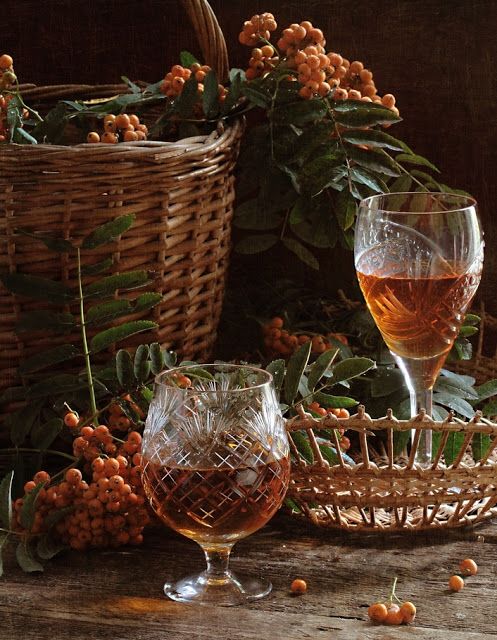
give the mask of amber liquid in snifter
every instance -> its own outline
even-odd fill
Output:
[[[290,464],[288,456],[276,459],[269,455],[266,460],[254,465],[208,467],[196,466],[192,467],[157,464],[151,461],[144,460],[143,482],[145,492],[154,511],[169,527],[199,543],[231,543],[249,535],[265,525],[280,507],[289,482]]]

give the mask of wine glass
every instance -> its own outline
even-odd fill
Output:
[[[431,416],[433,386],[458,333],[466,311],[480,283],[483,259],[483,234],[478,220],[476,201],[470,197],[446,193],[413,192],[377,195],[364,199],[359,205],[355,236],[355,266],[360,286],[374,320],[403,375],[409,390],[411,417],[417,415],[422,408]],[[431,431],[422,429],[415,459],[422,466],[427,466],[431,461],[432,454]]]
[[[230,551],[235,542],[251,534],[266,524],[280,507],[288,487],[290,468],[288,441],[271,374],[252,366],[223,364],[183,366],[161,373],[157,378],[143,436],[143,483],[145,492],[154,511],[171,528],[198,543],[205,553],[208,568],[198,575],[194,575],[164,586],[165,594],[176,601],[233,605],[264,596],[271,591],[271,582],[261,578],[244,578],[235,576],[228,567]]]

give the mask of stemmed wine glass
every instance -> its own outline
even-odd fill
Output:
[[[228,568],[229,554],[235,542],[251,534],[268,522],[281,505],[288,486],[290,466],[288,441],[271,374],[249,365],[210,364],[200,366],[183,366],[161,373],[157,378],[143,436],[143,481],[145,492],[155,513],[170,527],[199,544],[205,553],[208,568],[204,572],[164,586],[165,594],[176,601],[232,605],[264,596],[271,590],[271,583],[264,579],[236,577]]]
[[[458,333],[466,311],[479,285],[483,260],[483,235],[478,219],[475,199],[458,194],[415,192],[377,195],[364,199],[359,206],[355,235],[355,265],[359,283],[367,304],[386,344],[403,374],[410,394],[410,408],[412,418],[423,408],[431,415],[433,386]],[[431,430],[422,430],[415,461],[421,465],[427,465],[432,461]]]

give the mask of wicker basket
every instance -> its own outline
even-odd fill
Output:
[[[303,412],[287,424],[290,436],[293,431],[304,429],[314,457],[312,465],[306,462],[290,437],[291,450],[294,458],[290,486],[286,496],[298,506],[297,516],[308,519],[317,526],[365,532],[391,532],[428,530],[438,528],[474,525],[497,514],[497,425],[481,418],[479,412],[469,424],[450,416],[445,422],[436,422],[422,414],[411,420],[397,421],[390,412],[385,418],[371,419],[361,405],[357,414],[347,419],[339,419],[329,415],[320,421]],[[335,440],[338,462],[332,466],[323,458],[316,435],[322,428],[331,429],[343,428],[356,432],[360,446],[360,457],[353,463],[342,455],[337,436]],[[426,429],[441,433],[439,443],[435,448],[433,462],[427,469],[413,463],[421,431]],[[415,434],[409,457],[402,459],[394,459],[394,431],[413,430]],[[464,434],[451,465],[444,464],[443,453],[450,434],[455,432]],[[490,436],[490,445],[481,459],[474,461],[471,452],[471,442],[481,435]],[[371,447],[378,449],[378,434],[380,430],[386,435],[383,454],[373,460],[370,455]]]
[[[243,127],[240,121],[207,135],[184,139],[174,143],[145,141],[110,145],[81,144],[73,146],[39,145],[4,145],[0,147],[0,270],[33,274],[60,280],[71,287],[75,284],[75,271],[70,271],[66,256],[55,255],[28,237],[15,235],[17,227],[49,232],[59,237],[82,237],[96,226],[125,213],[136,213],[136,222],[124,237],[83,259],[84,264],[112,255],[114,274],[131,269],[145,269],[151,273],[153,284],[147,289],[162,294],[162,302],[146,315],[159,324],[157,331],[130,339],[120,346],[131,346],[145,340],[160,342],[163,346],[175,348],[185,358],[203,360],[208,358],[215,340],[221,309],[228,258],[234,194],[233,171]],[[21,359],[39,350],[69,340],[32,333],[15,334],[15,327],[20,315],[36,307],[32,302],[10,293],[0,286],[0,389],[12,385]],[[183,0],[183,4],[192,21],[206,62],[216,69],[219,77],[226,77],[228,67],[225,42],[218,23],[205,0]],[[79,86],[25,87],[22,94],[29,103],[47,105],[61,98],[108,97],[128,89],[123,85]],[[138,319],[136,315],[124,319]]]

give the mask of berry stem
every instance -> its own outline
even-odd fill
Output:
[[[25,448],[21,447],[17,447],[13,448],[2,448],[2,453],[15,453],[19,452],[32,453],[42,453],[46,454],[57,455],[68,459],[74,461],[78,460],[78,458],[64,452],[56,450],[48,449]]]
[[[398,599],[395,594],[396,585],[399,577],[395,576],[393,581],[389,596],[388,600],[391,604],[394,598]]]
[[[77,270],[79,294],[81,330],[84,354],[86,373],[87,373],[88,387],[90,398],[90,403],[92,414],[92,421],[95,427],[98,426],[98,422],[97,418],[98,412],[95,395],[90,358],[90,353],[88,347],[84,309],[84,301],[82,285],[81,258],[80,248],[78,246],[77,251]]]

